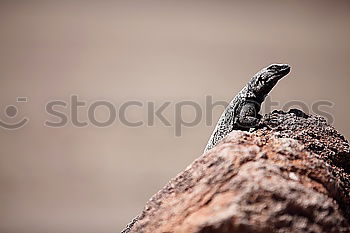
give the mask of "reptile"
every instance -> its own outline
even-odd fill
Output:
[[[259,113],[262,104],[268,94],[281,78],[282,78],[290,72],[290,66],[287,64],[273,64],[258,72],[238,94],[234,98],[227,107],[221,116],[213,132],[205,149],[206,151],[212,148],[233,130],[248,130],[258,125],[261,117],[258,113]],[[135,217],[121,233],[129,233],[135,224],[138,222],[139,216]]]
[[[259,113],[261,106],[266,97],[276,84],[281,79],[289,73],[291,68],[288,64],[272,64],[265,68],[264,68],[254,75],[250,81],[246,85],[232,100],[226,108],[219,119],[217,124],[205,148],[204,152],[205,152],[216,146],[221,140],[234,130],[241,130],[246,131],[257,126],[259,124],[261,117]]]

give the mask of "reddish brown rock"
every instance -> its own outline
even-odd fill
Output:
[[[315,116],[308,116],[299,111],[293,110],[287,113],[277,111],[264,117],[264,127],[252,133],[234,131],[217,146],[200,157],[169,183],[149,201],[130,232],[139,233],[213,233],[250,232],[254,233],[283,232],[349,232],[350,201],[349,194],[350,181],[349,176],[350,163],[349,144],[334,128],[326,124],[323,118]]]

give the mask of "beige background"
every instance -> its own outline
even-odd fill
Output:
[[[107,128],[86,127],[77,129],[70,124],[58,130],[42,126],[49,117],[45,112],[45,103],[57,99],[68,101],[71,94],[78,94],[80,99],[90,103],[96,100],[108,100],[118,106],[128,100],[152,101],[159,105],[165,101],[193,100],[203,105],[206,95],[212,95],[215,100],[230,100],[256,71],[272,62],[287,62],[293,66],[292,73],[273,90],[272,100],[281,102],[277,110],[290,100],[301,100],[309,106],[319,100],[327,100],[336,104],[333,108],[323,108],[335,118],[334,126],[350,139],[349,115],[350,37],[350,5],[345,1],[174,1],[6,1],[0,0],[0,36],[1,120],[9,122],[16,122],[26,115],[31,122],[19,131],[0,130],[0,233],[110,233],[120,231],[127,222],[140,211],[150,196],[156,192],[169,180],[200,155],[213,128],[205,125],[203,120],[198,126],[183,129],[182,137],[175,137],[174,127],[165,127],[159,120],[154,127],[127,127],[118,122]],[[134,108],[127,113],[130,120],[147,120],[147,110],[140,108]],[[15,119],[7,119],[4,109],[12,103],[19,108],[20,113]],[[166,114],[173,125],[174,103],[167,109]],[[193,109],[186,109],[183,116],[190,121],[193,116]],[[29,97],[29,103],[15,103],[18,96]],[[81,120],[86,119],[86,107],[79,111]],[[223,109],[215,108],[214,119],[218,118]],[[101,120],[108,115],[101,108],[98,113]],[[70,110],[60,109],[68,114]]]

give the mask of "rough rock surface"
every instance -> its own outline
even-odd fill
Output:
[[[287,113],[279,111],[266,115],[260,128],[251,133],[239,131],[234,131],[217,146],[200,157],[156,194],[150,200],[131,231],[136,233],[214,233],[249,232],[256,233],[281,232],[350,232],[349,222],[350,210],[350,160],[349,145],[345,138],[340,134],[322,118],[317,116],[309,116],[297,110],[292,110]]]

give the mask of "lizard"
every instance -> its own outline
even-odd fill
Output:
[[[205,152],[216,146],[221,140],[234,130],[240,130],[247,131],[259,125],[261,117],[259,113],[261,105],[267,96],[280,79],[281,79],[290,72],[291,68],[288,64],[272,64],[265,68],[264,68],[254,75],[250,81],[246,85],[232,100],[221,115],[211,136],[204,151]]]
[[[282,78],[290,72],[290,66],[287,64],[273,64],[258,72],[238,94],[234,98],[230,103],[221,116],[209,141],[204,151],[206,151],[212,148],[222,139],[233,130],[247,130],[259,124],[260,118],[258,113],[263,102],[268,94],[281,78]],[[121,233],[129,233],[133,227],[139,220],[139,215],[131,221]]]

